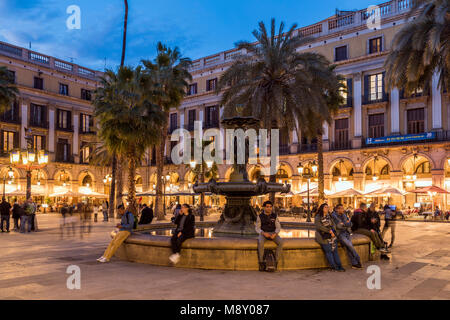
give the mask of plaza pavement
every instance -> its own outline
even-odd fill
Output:
[[[397,237],[391,260],[373,262],[381,268],[381,290],[368,290],[366,283],[369,276],[366,272],[367,263],[362,271],[349,269],[344,274],[321,270],[286,271],[274,273],[263,273],[255,271],[232,271],[200,270],[153,266],[122,261],[113,258],[109,264],[101,264],[95,261],[103,252],[110,240],[109,234],[117,221],[93,223],[92,232],[81,237],[77,229],[76,237],[60,238],[59,216],[54,214],[44,214],[38,216],[40,232],[26,234],[14,233],[0,233],[0,299],[200,299],[404,299],[450,299],[450,223],[398,222]],[[81,270],[81,290],[68,290],[66,284],[69,275],[65,272],[69,265],[78,265]],[[207,220],[218,218],[210,215]]]

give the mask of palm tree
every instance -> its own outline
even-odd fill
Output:
[[[99,142],[94,142],[88,145],[93,149],[89,157],[89,164],[94,166],[98,166],[102,168],[107,168],[111,167],[113,159],[113,154],[107,149],[103,143]],[[116,187],[117,191],[115,195],[115,204],[122,204],[123,188],[123,181],[124,177],[123,173],[123,169],[125,165],[123,157],[119,157],[116,153],[117,168],[116,179],[117,182]],[[112,182],[112,175],[111,180]]]
[[[313,76],[314,91],[323,93],[321,95],[322,101],[320,105],[310,105],[306,108],[298,110],[299,125],[306,136],[311,139],[317,138],[318,170],[318,184],[319,202],[325,201],[324,186],[324,175],[323,152],[323,127],[324,121],[331,125],[332,117],[337,111],[344,101],[342,93],[346,91],[343,81],[343,77],[335,73],[335,66],[331,65],[328,61],[323,61],[319,66],[311,66],[310,74]]]
[[[160,42],[157,45],[157,56],[153,62],[149,60],[141,60],[145,68],[144,71],[149,80],[148,83],[148,89],[152,97],[152,103],[157,104],[166,117],[158,133],[159,141],[156,147],[156,156],[157,176],[161,178],[164,168],[164,148],[168,132],[168,123],[169,113],[171,109],[178,108],[186,94],[188,86],[188,81],[192,80],[192,77],[188,70],[191,64],[191,60],[182,56],[178,48],[168,48]],[[156,186],[156,190],[155,209],[158,220],[165,220],[162,199],[162,183],[160,179],[157,179]]]
[[[310,40],[293,34],[298,25],[294,24],[287,32],[284,32],[284,23],[281,23],[276,34],[275,20],[273,18],[269,35],[263,22],[259,22],[259,29],[252,32],[257,41],[256,44],[245,41],[236,43],[236,47],[241,51],[230,68],[225,71],[218,84],[217,94],[224,90],[221,103],[225,107],[223,115],[228,116],[234,113],[235,106],[240,105],[244,106],[246,114],[251,114],[260,118],[262,126],[266,128],[285,127],[289,130],[296,129],[299,136],[302,128],[299,127],[301,121],[308,110],[327,111],[323,90],[316,81],[321,76],[326,76],[330,74],[324,71],[328,65],[327,60],[321,55],[313,53],[300,53],[295,50]],[[275,182],[277,175],[273,174],[269,177],[271,182]],[[273,202],[275,196],[273,192],[270,197]]]
[[[19,92],[17,88],[14,83],[14,79],[8,71],[7,67],[0,67],[0,113],[2,113],[9,109],[14,101]]]
[[[95,101],[95,113],[99,120],[100,127],[99,136],[109,151],[126,159],[128,174],[128,198],[129,206],[128,210],[135,214],[137,213],[135,194],[135,183],[136,169],[142,159],[147,148],[155,144],[159,133],[158,127],[162,124],[165,119],[158,106],[152,103],[147,88],[145,77],[139,66],[135,69],[128,67],[120,67],[117,74],[108,69],[102,81],[102,87],[97,90]]]
[[[218,179],[218,167],[216,163],[217,162],[213,162],[210,168],[208,166],[206,162],[202,156],[202,163],[195,164],[194,168],[190,168],[193,175],[193,181],[200,183],[204,183],[206,178],[209,182],[210,179]],[[200,199],[200,221],[204,221],[204,192],[201,192]],[[209,146],[214,141],[202,141],[202,155],[205,149],[205,148]],[[210,153],[214,157],[215,153],[215,149]],[[194,149],[194,142],[193,140],[191,148]]]
[[[109,201],[109,216],[114,218],[115,205],[117,198],[121,198],[122,188],[123,182],[122,184],[123,175],[119,175],[117,178],[118,162],[117,156],[114,152],[112,155],[111,168],[111,174],[112,178],[111,183]],[[124,67],[126,48],[127,25],[128,19],[128,1],[124,0],[124,7],[125,11],[124,16],[124,24],[122,46],[121,59],[120,68]],[[119,187],[116,196],[116,180]]]
[[[439,83],[441,87],[449,89],[450,51],[450,0],[417,0],[409,15],[409,22],[396,34],[392,43],[392,50],[385,62],[387,87],[391,89],[395,87],[403,89],[409,94],[420,88],[426,90],[431,82],[433,76],[437,71],[440,74]],[[410,18],[416,16],[414,20]]]

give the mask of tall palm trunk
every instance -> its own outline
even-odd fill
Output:
[[[119,158],[117,164],[117,174],[116,172],[117,177],[116,194],[115,201],[117,205],[119,205],[123,203],[123,196],[124,176],[123,171],[124,167],[124,163],[122,158]]]
[[[135,186],[136,166],[136,160],[133,155],[132,152],[129,152],[128,155],[128,195],[127,199],[129,203],[128,207],[128,211],[130,211],[133,215],[137,216],[136,192]]]
[[[325,201],[324,186],[324,173],[323,152],[323,143],[322,134],[317,135],[317,143],[318,163],[318,191],[319,195],[318,200],[319,200],[319,204],[323,203]]]
[[[112,171],[111,175],[112,177],[110,189],[109,202],[109,216],[110,218],[114,218],[115,206],[115,192],[116,182],[117,162],[117,157],[115,153],[114,153],[112,158],[112,162],[111,167],[112,165]]]
[[[124,22],[123,39],[122,47],[121,64],[121,68],[124,64],[125,59],[126,43],[127,28],[128,12],[128,1],[126,0],[124,0],[125,10]]]
[[[157,174],[156,191],[155,208],[158,221],[159,220],[165,220],[164,210],[163,195],[163,187],[162,183],[164,167],[164,152],[167,135],[168,125],[166,121],[162,129],[161,141],[156,147],[156,158]]]
[[[117,155],[113,152],[112,159],[112,172],[111,174],[112,178],[109,199],[109,217],[113,218],[115,210],[115,196],[117,165]],[[123,67],[125,59],[126,45],[127,24],[128,16],[128,1],[124,0],[125,10],[124,23],[123,38],[122,47],[121,62],[120,67]]]

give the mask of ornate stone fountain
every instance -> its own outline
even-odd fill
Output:
[[[249,182],[247,170],[248,154],[246,151],[245,164],[237,164],[237,160],[236,143],[235,144],[234,161],[233,170],[231,174],[229,182],[217,182],[212,178],[208,183],[194,184],[193,189],[196,193],[209,192],[216,194],[226,196],[226,204],[223,212],[217,224],[214,228],[213,234],[217,237],[254,237],[257,235],[255,229],[255,222],[257,217],[257,213],[250,203],[251,197],[267,194],[271,192],[277,192],[286,193],[290,191],[290,185],[286,185],[275,183],[267,183],[262,177],[255,183]],[[259,123],[258,119],[251,117],[236,116],[231,118],[226,118],[221,121],[225,127],[246,130],[250,128],[254,128]],[[248,141],[246,141],[246,150],[248,150]]]

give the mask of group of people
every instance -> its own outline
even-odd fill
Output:
[[[315,239],[324,252],[331,269],[335,271],[344,271],[338,252],[339,243],[346,251],[353,269],[362,269],[361,259],[354,247],[351,238],[352,233],[366,235],[381,254],[382,259],[389,260],[388,253],[390,253],[389,249],[393,246],[395,238],[395,213],[387,204],[384,208],[385,223],[382,231],[380,228],[381,220],[373,203],[367,208],[366,203],[361,203],[359,208],[355,210],[351,218],[347,214],[342,204],[336,205],[332,211],[327,203],[323,203],[317,210],[314,220],[315,230]],[[272,241],[276,243],[277,247],[275,255],[275,271],[282,254],[283,240],[279,235],[281,228],[281,224],[271,201],[265,201],[255,222],[255,230],[257,234],[259,270],[264,272],[266,268],[264,257],[264,245],[266,241]],[[177,264],[180,259],[180,253],[183,242],[195,236],[195,218],[191,206],[186,204],[176,206],[172,220],[176,227],[172,230],[171,245],[172,253],[169,258],[170,262]],[[126,210],[121,204],[118,209],[121,219],[121,223],[117,225],[119,231],[109,245],[105,252],[97,261],[108,262],[120,245],[126,240],[133,230],[134,217],[132,213]],[[150,215],[153,220],[153,210],[145,205],[141,215],[141,221]],[[391,232],[391,241],[389,245],[383,240],[389,228]]]
[[[14,227],[13,231],[19,231],[22,233],[34,231],[37,231],[37,222],[36,215],[37,207],[30,197],[25,202],[17,201],[12,205],[3,197],[0,204],[1,226],[1,231],[9,233],[10,231],[10,222],[11,216],[13,219]]]

